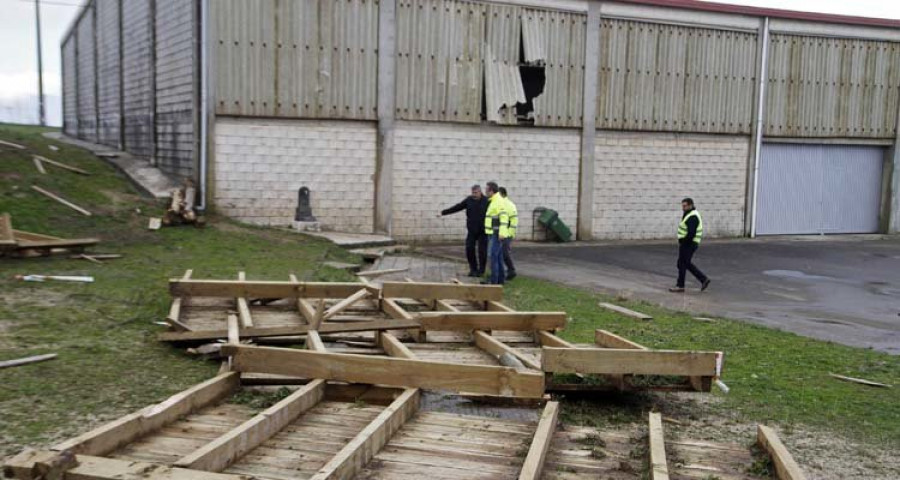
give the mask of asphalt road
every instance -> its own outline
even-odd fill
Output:
[[[678,310],[745,320],[828,341],[900,354],[900,238],[854,237],[802,237],[747,240],[705,241],[695,257],[695,262],[713,281],[707,292],[700,293],[698,283],[688,274],[689,291],[685,294],[672,294],[666,290],[675,283],[677,248],[673,243],[628,243],[548,245],[522,244],[514,248],[514,257],[520,274],[608,293],[627,295]],[[435,253],[462,257],[461,246],[432,248]]]

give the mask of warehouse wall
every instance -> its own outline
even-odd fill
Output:
[[[77,101],[78,129],[78,137],[92,141],[97,141],[96,76],[95,49],[94,40],[94,21],[93,8],[88,8],[82,17],[74,34],[77,43],[78,55],[77,73],[78,77],[78,97]]]
[[[152,74],[153,70],[152,23],[148,20],[151,16],[151,0],[123,0],[123,77],[125,146],[126,150],[136,155],[147,157],[153,153],[153,88],[154,82]]]
[[[96,4],[97,12],[97,69],[99,121],[99,143],[118,148],[120,144],[120,78],[119,74],[120,62],[119,23],[119,13],[120,2],[102,1]]]
[[[593,236],[602,239],[639,239],[674,238],[680,215],[680,201],[687,196],[693,198],[704,219],[704,234],[709,237],[740,236],[743,231],[749,138],[742,136],[719,136],[690,134],[599,132],[596,137],[595,162]]]
[[[577,221],[577,206],[580,147],[580,131],[568,129],[523,129],[512,127],[489,127],[419,123],[401,123],[395,132],[394,155],[393,234],[396,238],[435,241],[460,239],[465,237],[465,212],[436,219],[439,212],[461,201],[475,183],[482,184],[494,180],[509,190],[510,197],[517,205],[520,217],[520,238],[530,239],[532,231],[532,211],[539,206],[557,210],[562,220],[573,229]]]
[[[78,95],[76,84],[76,41],[74,37],[70,37],[62,44],[62,96],[63,124],[64,132],[68,135],[75,136],[78,132],[77,99]]]
[[[217,120],[215,131],[216,164],[214,168],[215,204],[218,211],[240,220],[261,225],[290,226],[294,218],[299,187],[307,186],[311,191],[312,211],[324,228],[350,232],[371,233],[373,228],[375,153],[375,124],[355,122],[221,118]]]

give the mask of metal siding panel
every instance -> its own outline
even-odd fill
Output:
[[[77,100],[78,93],[76,89],[76,57],[75,48],[76,40],[74,35],[68,38],[62,46],[61,50],[62,62],[62,91],[63,99],[62,103],[65,134],[73,136],[77,135],[78,129]]]
[[[152,59],[150,39],[151,39],[150,0],[123,0],[123,106],[124,112],[125,146],[127,151],[137,156],[149,156],[151,152],[152,134],[152,93],[151,65]]]
[[[120,54],[119,35],[119,1],[97,1],[97,40],[98,48],[97,69],[99,121],[99,143],[118,148],[120,139],[120,88],[119,65]]]
[[[81,17],[75,32],[79,55],[78,56],[78,137],[87,140],[96,141],[96,122],[97,118],[95,86],[96,62],[94,51],[94,19],[93,14],[89,11]],[[95,8],[91,5],[90,9]]]
[[[586,33],[585,24],[587,16],[571,13],[525,9],[522,14],[523,42],[533,43],[534,57],[543,56],[546,82],[542,94],[533,99],[535,124],[539,126],[580,126],[583,91],[584,45]],[[526,34],[532,38],[526,40]]]

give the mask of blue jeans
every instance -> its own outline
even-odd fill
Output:
[[[491,273],[490,276],[490,283],[502,285],[504,283],[505,277],[503,258],[503,247],[498,235],[495,234],[490,237],[489,256],[489,261]]]

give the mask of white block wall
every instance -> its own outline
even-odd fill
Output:
[[[456,240],[466,237],[465,212],[436,219],[439,212],[461,201],[468,193],[473,183],[484,184],[492,179],[507,188],[518,209],[520,219],[519,238],[529,239],[532,231],[532,211],[539,206],[555,209],[574,232],[577,219],[577,206],[580,145],[580,132],[576,130],[410,123],[396,125],[394,152],[393,221],[393,237],[400,239],[434,241]]]
[[[313,213],[325,229],[370,234],[373,229],[375,156],[376,152],[376,128],[375,123],[301,120],[245,119],[218,117],[215,127],[214,204],[218,212],[249,223],[273,226],[289,226],[294,219],[298,190],[302,186],[310,187]]]
[[[696,135],[640,133],[602,132],[596,136],[593,235],[599,239],[642,239],[675,238],[677,225],[680,220],[680,200],[685,197],[693,198],[704,219],[704,235],[708,237],[739,236],[743,231],[749,138],[740,136]]]

